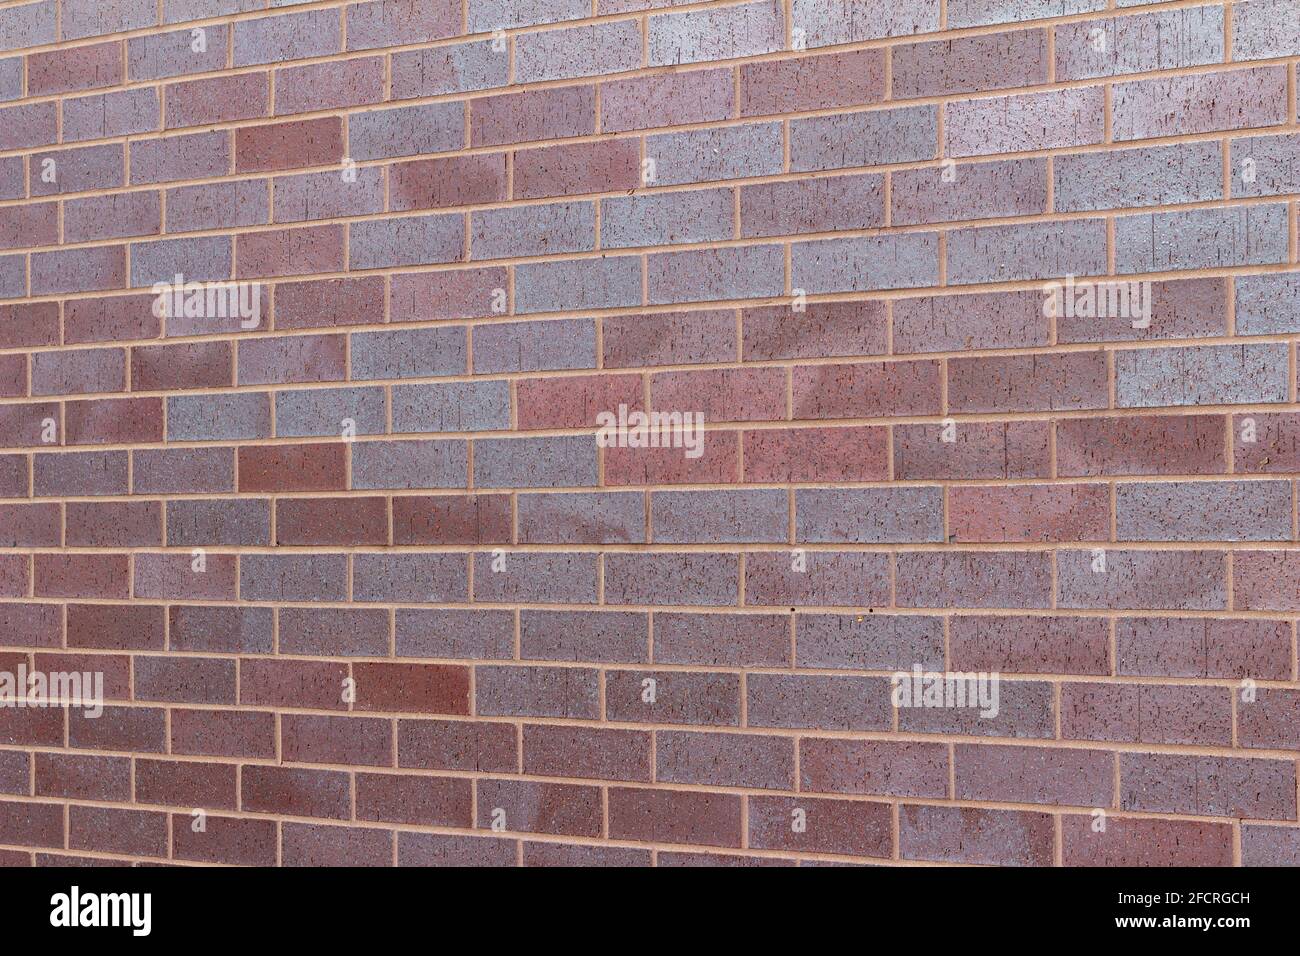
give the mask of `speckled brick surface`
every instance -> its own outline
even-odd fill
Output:
[[[466,866],[789,864],[1067,866],[1300,865],[1300,682],[1295,653],[1300,600],[1300,403],[1297,399],[1300,4],[1295,0],[900,0],[0,0],[0,863]],[[86,679],[84,700],[46,700],[16,675]]]

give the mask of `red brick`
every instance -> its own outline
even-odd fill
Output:
[[[171,818],[173,857],[179,860],[251,866],[273,866],[277,860],[275,820],[221,817],[208,814],[204,818],[202,831],[195,831],[195,820],[187,814],[172,814]]]
[[[168,129],[206,125],[268,116],[269,94],[269,73],[247,73],[230,76],[210,78],[167,84],[164,97]]]
[[[1131,867],[1136,866],[1231,866],[1233,854],[1231,828],[1228,824],[1175,820],[1111,817],[1106,820],[1104,830],[1095,830],[1092,816],[1062,816],[1062,861],[1065,866]]]
[[[140,803],[192,808],[238,809],[237,766],[227,763],[205,763],[194,761],[139,760],[135,761],[135,800]]]
[[[647,841],[661,843],[682,843],[729,847],[739,847],[741,843],[741,805],[739,796],[715,793],[666,790],[651,790],[610,787],[608,793],[609,838]]]
[[[231,345],[227,342],[203,342],[182,345],[136,347],[131,349],[131,390],[136,391],[160,391],[226,387],[233,385],[233,362]]]
[[[412,161],[394,164],[390,169],[389,201],[391,210],[418,210],[499,202],[507,199],[506,153],[498,153]]]
[[[871,49],[828,54],[813,55],[756,63],[742,63],[740,67],[740,115],[745,116],[761,116],[808,110],[867,105],[884,100],[884,50]]]
[[[34,558],[35,594],[39,597],[73,597],[115,599],[127,599],[130,587],[128,556],[124,554],[37,554]]]
[[[356,776],[357,820],[469,828],[472,824],[472,781],[467,779],[391,774],[361,773]]]
[[[241,807],[247,811],[339,819],[350,819],[350,777],[344,772],[254,765],[245,765],[241,772]]]
[[[1234,555],[1233,571],[1234,583],[1234,607],[1241,610],[1294,610],[1300,608],[1300,551],[1242,551]]]
[[[346,446],[341,443],[315,443],[304,445],[251,446],[239,448],[239,492],[278,491],[317,491],[344,490],[346,478]]]
[[[1226,419],[1218,415],[1138,415],[1119,418],[1071,418],[1056,422],[1059,473],[1064,476],[1155,475],[1164,474],[1223,474],[1226,470]]]
[[[469,668],[445,665],[358,663],[352,667],[357,689],[356,710],[414,713],[469,714]]]
[[[276,544],[281,545],[385,545],[388,540],[388,513],[387,499],[379,497],[332,499],[313,498],[299,499],[279,499],[276,503]]]
[[[105,650],[162,650],[165,646],[165,623],[163,606],[131,605],[68,604],[67,609],[68,648],[91,648]]]
[[[236,172],[243,173],[299,168],[337,163],[344,157],[344,148],[340,117],[323,117],[316,119],[243,127],[235,131],[235,146]]]
[[[1027,616],[981,615],[951,617],[949,627],[950,666],[953,670],[965,672],[991,672],[1106,675],[1110,673],[1109,649],[1110,629],[1106,619],[1048,616]]]
[[[282,748],[281,759],[286,762],[341,764],[356,766],[391,766],[393,759],[393,732],[391,722],[383,719],[287,714],[280,718]]]
[[[948,502],[949,542],[1107,541],[1110,537],[1110,495],[1107,486],[1096,484],[1075,485],[1023,485],[1003,487],[955,487],[950,490]]]
[[[820,798],[762,796],[748,798],[749,845],[754,848],[794,850],[882,858],[892,855],[892,812],[888,804]]]
[[[27,95],[42,96],[118,85],[123,82],[124,59],[121,41],[114,41],[66,49],[33,53],[27,57]]]
[[[429,496],[417,495],[394,497],[392,503],[394,545],[426,544],[476,544],[509,543],[511,539],[511,510],[509,495]]]
[[[345,259],[344,232],[342,225],[333,225],[295,229],[275,230],[241,234],[236,241],[236,254],[238,261],[238,278],[244,279],[343,271]]]

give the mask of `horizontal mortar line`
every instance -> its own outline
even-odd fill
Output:
[[[792,612],[779,610],[789,605],[586,605],[547,603],[527,604],[494,602],[490,604],[444,603],[433,605],[408,602],[386,602],[359,604],[355,602],[291,600],[251,603],[234,599],[212,600],[185,598],[131,598],[117,599],[94,597],[0,596],[0,608],[7,604],[21,604],[133,606],[143,602],[171,607],[274,607],[284,609],[332,609],[427,610],[431,608],[443,610],[569,611],[654,613],[660,615],[674,613],[773,616],[803,616],[821,614],[865,616],[880,611],[882,617],[902,616],[953,617],[1081,617],[1123,620],[1136,618],[1242,620],[1257,620],[1284,623],[1295,621],[1300,615],[1300,609],[1274,610],[1095,608],[926,608],[853,605],[802,605]],[[32,652],[57,651],[61,648],[27,647]],[[227,655],[266,658],[266,654],[244,653]],[[461,663],[475,659],[455,658]]]
[[[391,665],[528,669],[598,670],[606,675],[651,673],[839,678],[869,678],[883,683],[898,674],[911,675],[911,667],[903,664],[893,668],[816,667],[811,665],[745,664],[696,664],[618,661],[590,661],[554,658],[482,659],[437,657],[428,655],[392,656],[349,656],[304,652],[260,653],[179,649],[106,648],[102,647],[23,648],[5,644],[4,655],[73,655],[91,658],[152,658],[177,661],[222,660],[248,664],[269,663]],[[1191,687],[1240,691],[1244,677],[1185,677],[1164,675],[1043,673],[989,670],[1010,685],[1049,683],[1080,685]],[[399,715],[394,711],[335,710],[319,707],[220,701],[174,701],[147,698],[105,699],[104,704],[127,707],[160,708],[182,704],[197,709],[269,709],[385,719]],[[653,725],[710,727],[759,733],[800,731],[804,735],[822,732],[816,728],[714,725],[612,719],[599,722],[631,727]],[[1250,677],[1257,688],[1300,691],[1300,682],[1281,678]],[[924,668],[924,673],[972,674],[988,664],[982,663],[970,667]],[[874,731],[894,737],[900,732],[931,740],[937,732],[913,731]],[[403,720],[414,716],[439,717],[443,715],[417,711],[399,713]],[[535,718],[517,715],[496,715],[504,721],[529,721]],[[130,606],[150,608],[163,606],[138,601]],[[71,602],[69,606],[86,607],[112,606]],[[1135,742],[1132,747],[1146,746],[1144,742]],[[865,732],[854,728],[850,733]]]
[[[454,260],[457,264],[493,266],[587,258],[602,252],[602,258],[663,254],[789,243],[793,245],[841,239],[883,238],[980,229],[1108,220],[1135,215],[1161,215],[1202,210],[1233,209],[1288,204],[1300,191],[1293,193],[1279,193],[1265,196],[1210,200],[1120,209],[1061,212],[1048,211],[1020,215],[834,230],[789,233],[659,244],[595,248],[539,254]],[[454,217],[523,208],[506,201],[488,206],[368,213],[354,216],[284,222],[193,233],[152,234],[88,240],[84,242],[26,246],[0,250],[0,254],[35,255],[118,247],[124,244],[143,245],[173,240],[229,238],[237,242],[242,238],[297,230],[322,229],[348,224],[364,224],[443,215]],[[583,204],[566,199],[529,205],[570,206]],[[240,276],[236,281],[252,283],[281,277]],[[375,267],[356,270],[358,274],[396,267]],[[1282,263],[1259,263],[1263,266],[1286,265]],[[690,190],[708,192],[716,189]]]
[[[518,312],[496,317],[527,321],[551,318],[599,318],[773,306],[791,306],[790,294],[749,298],[640,303],[625,306],[584,308],[575,305],[562,309]],[[347,272],[319,273],[273,277],[271,282],[260,279],[223,279],[210,281],[226,284],[245,282],[258,285],[380,276],[404,277],[473,271],[490,267],[510,269],[522,265],[540,264],[561,265],[586,260],[645,257],[643,253],[626,256],[611,256],[598,252],[557,258],[488,262],[460,262],[411,267],[388,267]],[[879,301],[997,291],[1041,291],[1045,285],[1055,283],[1066,276],[1050,276],[1037,279],[990,281],[958,285],[909,287],[901,289],[859,290],[850,289],[808,293],[807,302]],[[1243,277],[1292,274],[1297,263],[1288,262],[1132,273],[1120,275],[1075,276],[1078,283],[1140,282],[1200,278]],[[93,296],[71,292],[51,293],[0,300],[0,307],[48,302],[62,303],[151,293],[143,287],[96,290]],[[467,317],[394,323],[373,323],[374,329],[410,329],[471,323]],[[141,341],[144,345],[214,339],[215,333],[201,336],[175,336]],[[342,333],[354,327],[334,326],[310,331]],[[753,246],[786,247],[790,242],[749,242]],[[1082,343],[1100,347],[1109,343]],[[12,346],[4,351],[20,351]]]
[[[793,742],[831,740],[847,743],[904,743],[1035,750],[1099,751],[1111,755],[1148,755],[1294,761],[1300,758],[1300,751],[1275,748],[1247,748],[1236,746],[1130,741],[1096,741],[1080,739],[969,736],[957,733],[927,733],[916,731],[870,731],[827,728],[743,727],[722,725],[676,724],[658,722],[598,721],[575,718],[427,714],[395,716],[371,712],[302,709],[290,710],[272,705],[156,704],[105,700],[106,706],[193,711],[220,709],[231,712],[256,713],[273,712],[281,716],[358,718],[362,720],[500,724],[515,727],[539,727],[581,730],[613,730],[655,733],[789,739]],[[199,754],[151,753],[76,746],[29,744],[0,744],[0,751],[136,758],[181,763],[213,763],[265,767],[284,767],[279,758]],[[484,776],[515,779],[541,777],[516,771],[457,770],[440,768],[381,765],[358,767],[336,764],[291,762],[294,767],[339,771],[349,769],[397,775],[473,778]],[[1294,685],[1285,689],[1300,690]]]
[[[792,296],[786,294],[738,299],[698,300],[603,307],[557,309],[405,322],[372,323],[366,326],[328,326],[306,331],[337,331],[445,326],[484,320],[526,320],[573,317],[618,317],[653,312],[673,313],[776,305],[789,307]],[[933,295],[1019,291],[1042,292],[1044,286],[1066,277],[1057,276],[1037,279],[994,280],[956,285],[808,292],[807,302],[860,301],[892,301]],[[241,281],[264,286],[364,277],[409,277],[417,275],[473,271],[486,267],[483,262],[456,262],[410,266],[393,266],[364,270],[271,277],[243,280],[211,280],[227,284]],[[1076,277],[1076,280],[1117,281],[1155,281],[1194,278],[1218,278],[1295,273],[1297,263],[1282,262],[1251,265],[1200,267],[1193,269]],[[128,295],[151,295],[151,288],[138,287],[40,294],[0,300],[0,307],[48,302],[74,302],[113,298]],[[595,251],[586,255],[570,254],[567,259],[515,261],[499,269],[524,264],[618,257]],[[217,337],[218,333],[165,336],[161,341],[198,341]],[[791,242],[777,240],[769,242],[749,241],[753,245],[787,246]],[[643,257],[643,253],[626,255],[622,258]],[[232,331],[223,336],[247,334]],[[160,339],[139,340],[156,344]]]
[[[517,494],[554,494],[733,491],[842,489],[847,490],[870,490],[895,488],[969,488],[992,489],[1039,485],[1066,487],[1081,484],[1107,485],[1119,479],[1101,477],[1085,479],[913,479],[905,481],[843,482],[697,484],[683,485],[575,486],[560,488],[493,488],[379,489],[358,489],[330,491],[296,491],[291,489],[190,493],[142,492],[135,494],[15,497],[0,497],[0,505],[68,503],[151,503],[158,501],[255,501],[276,498],[296,500],[395,497],[466,497]],[[570,551],[627,548],[639,551],[658,546],[671,550],[737,548],[760,549],[764,544],[773,549],[787,551],[796,546],[788,542],[688,542],[676,544],[661,542],[583,542],[487,542],[469,545],[437,542],[385,545],[384,552],[410,547],[425,550],[431,548],[492,550],[498,548],[521,551],[547,549]],[[900,547],[925,550],[930,546],[961,550],[1001,547],[1014,550],[1089,549],[1089,541],[949,542],[799,542],[797,546],[811,550]],[[1244,482],[1289,481],[1296,473],[1274,474],[1253,473],[1210,476],[1167,476],[1130,479],[1123,485],[1186,483],[1207,479]],[[1153,547],[1166,548],[1172,545],[1210,546],[1218,549],[1263,547],[1280,542],[1239,540],[1235,541],[1095,541],[1097,546]],[[157,545],[134,546],[161,551],[170,548],[186,550],[190,545]],[[204,546],[223,551],[256,546],[218,544]],[[333,545],[351,550],[355,545]]]
[[[809,428],[823,429],[862,426],[965,424],[996,424],[1038,421],[1091,420],[1101,418],[1168,417],[1202,417],[1235,414],[1292,414],[1300,409],[1300,402],[1281,402],[1264,404],[1222,405],[1149,406],[1017,412],[960,413],[833,419],[782,419],[748,422],[704,422],[705,434]],[[600,427],[593,425],[577,428],[561,429],[378,433],[346,439],[337,434],[236,439],[190,440],[143,439],[132,442],[91,442],[69,445],[46,444],[0,445],[0,452],[12,454],[75,454],[88,452],[193,450],[197,449],[290,447],[309,444],[342,445],[389,443],[409,441],[511,441],[528,439],[571,437],[595,437]],[[676,487],[672,482],[650,482],[604,485],[556,485],[486,486],[483,491],[591,490],[597,487],[625,489]],[[728,488],[742,483],[784,487],[804,484],[816,486],[827,482],[827,480],[779,481],[682,482],[687,486]],[[81,401],[102,403],[148,397],[126,394],[95,399],[54,400],[38,399],[7,403],[18,407],[69,404]],[[426,485],[418,488],[379,488],[325,489],[382,492],[456,490],[463,485]],[[1286,477],[1291,471],[1193,475],[1189,478],[1243,478],[1248,474],[1261,479]],[[1078,476],[1104,479],[1147,478],[1154,481],[1163,476],[1117,475]],[[847,481],[851,485],[893,485],[895,481],[882,479],[874,481]],[[916,482],[966,481],[955,476],[947,479],[902,479]],[[1033,481],[1031,477],[994,478],[999,481]],[[141,491],[136,494],[166,495],[170,493]],[[277,493],[291,492],[293,488],[271,489]]]
[[[840,355],[752,359],[636,366],[559,368],[513,371],[487,371],[372,378],[353,378],[232,384],[228,385],[90,392],[46,392],[0,397],[0,406],[148,397],[219,397],[228,395],[413,385],[504,381],[525,383],[570,379],[624,377],[673,373],[767,368],[792,370],[851,364],[881,364],[1051,356],[1080,353],[1146,351],[1186,347],[1288,344],[1300,341],[1300,328],[1293,332],[1245,333],[1141,339],[1120,339],[950,350],[879,353],[845,353]],[[103,352],[215,343],[237,343],[299,338],[438,329],[456,330],[516,324],[533,320],[512,316],[479,322],[433,320],[429,322],[338,326],[137,340],[111,340],[63,345],[0,348],[0,355],[16,354],[37,356],[70,352]],[[974,420],[1013,412],[952,412],[950,417]],[[563,433],[580,430],[579,426],[551,426],[513,431]],[[733,420],[739,424],[761,426],[800,419],[778,419],[765,421]],[[1216,407],[1197,404],[1193,406],[1149,406],[1153,408]],[[723,421],[705,422],[706,429],[721,425]],[[727,309],[706,309],[701,312],[731,311]],[[842,419],[806,419],[810,421],[837,421]],[[562,317],[537,321],[567,321]],[[1036,414],[1044,410],[1026,410],[1024,414]],[[1296,403],[1237,403],[1241,405]],[[1061,409],[1061,414],[1081,410]]]
[[[684,784],[627,783],[604,780],[595,780],[584,784],[589,787],[719,794],[726,796],[771,797],[783,800],[802,797],[812,801],[828,799],[852,803],[1007,810],[1021,812],[1032,812],[1054,816],[1086,817],[1097,807],[930,798],[926,797],[862,795],[847,793],[812,793],[788,791],[723,789],[719,787]],[[463,834],[467,831],[499,835],[503,833],[509,838],[529,838],[534,835],[527,831],[493,831],[481,825],[464,827],[442,824],[418,824],[290,814],[277,810],[204,808],[213,816],[236,816],[247,819],[274,819],[284,822],[350,826],[371,829],[440,834]],[[1242,824],[1297,823],[1293,818],[1272,819],[1227,815],[1219,816],[1172,811],[1120,810],[1106,806],[1107,816],[1126,819],[1156,819],[1203,823],[1220,823],[1229,820]],[[0,803],[32,803],[103,808],[123,807],[124,803],[75,797],[26,796],[19,799],[9,799],[0,796]],[[132,802],[125,805],[142,808],[149,806],[166,807],[180,817],[188,814],[188,809],[172,804],[149,805]],[[549,834],[555,842],[572,842],[567,835]],[[648,844],[618,837],[621,841],[643,846]],[[363,772],[359,767],[340,772],[352,774]],[[574,778],[559,778],[581,787]],[[586,840],[595,841],[600,837],[588,836]],[[508,777],[495,779],[517,780]]]
[[[1087,539],[1064,541],[862,541],[856,540],[803,542],[771,541],[746,542],[708,541],[635,543],[621,542],[607,544],[550,542],[536,543],[461,544],[293,543],[278,545],[223,545],[217,544],[124,546],[3,546],[0,553],[14,556],[62,554],[161,554],[190,555],[196,548],[212,556],[284,554],[360,554],[426,553],[488,555],[500,550],[506,553],[611,554],[665,554],[682,553],[733,554],[789,553],[793,550],[832,553],[850,550],[861,554],[965,551],[1053,553],[1062,551],[1123,550],[1294,550],[1300,544],[1292,539],[1267,539],[1224,540],[1160,539],[1125,540]],[[280,498],[293,500],[289,493]]]
[[[185,711],[221,710],[231,712],[274,713],[280,716],[369,718],[373,720],[523,725],[580,730],[614,730],[665,733],[701,734],[857,742],[953,744],[980,747],[1015,747],[1024,749],[1101,751],[1108,754],[1124,754],[1296,761],[1300,756],[1295,750],[1218,745],[1131,741],[1096,741],[1087,739],[978,736],[955,732],[845,730],[837,728],[801,728],[620,721],[577,718],[480,715],[451,715],[421,712],[407,714],[329,710],[253,704],[220,705],[104,701],[106,705],[126,709],[163,709]],[[119,751],[90,747],[31,744],[0,744],[0,751],[72,752],[92,756],[133,756],[143,759],[228,763],[257,766],[283,766],[274,758]],[[418,775],[448,775],[454,771],[426,768],[379,766],[371,770]],[[319,764],[318,769],[338,769],[349,765]],[[522,776],[518,771],[509,771],[495,776]],[[483,774],[487,771],[467,771],[455,773]]]

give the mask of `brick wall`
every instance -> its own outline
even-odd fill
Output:
[[[0,0],[0,671],[103,675],[104,708],[0,705],[0,861],[22,865],[98,860],[239,864],[674,864],[845,861],[1083,865],[1300,863],[1297,813],[1300,405],[1297,401],[1300,2],[1150,2],[1138,0],[371,0]],[[900,699],[914,671],[988,673],[997,713]],[[598,430],[619,410],[703,416],[704,430],[664,432],[669,448]]]

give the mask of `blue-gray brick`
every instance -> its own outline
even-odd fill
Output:
[[[270,508],[268,499],[199,500],[173,500],[167,503],[167,545],[181,547],[213,547],[266,546],[270,544]]]
[[[392,53],[392,98],[396,100],[489,89],[508,85],[509,59],[508,52],[493,50],[491,39],[428,49]]]
[[[518,36],[515,41],[515,83],[522,83],[610,74],[635,69],[641,66],[642,41],[639,21],[623,20],[565,29],[529,33]]]
[[[475,374],[484,374],[589,368],[596,366],[596,333],[594,319],[561,319],[529,322],[497,323],[475,326],[473,333],[473,361]]]
[[[1240,276],[1235,281],[1236,309],[1236,330],[1238,334],[1253,335],[1300,332],[1300,273]]]
[[[518,539],[520,544],[578,544],[645,543],[645,496],[639,492],[582,492],[574,493],[519,494],[517,504]]]
[[[595,486],[597,482],[596,444],[593,436],[558,436],[550,437],[502,439],[479,439],[474,441],[474,481],[477,488],[535,488],[577,486]]]
[[[711,189],[609,198],[601,201],[601,243],[603,248],[622,248],[729,240],[734,234],[734,192],[730,189]]]
[[[792,252],[792,288],[812,293],[839,291],[861,291],[932,286],[938,283],[938,236],[933,233],[912,233],[895,235],[827,240],[794,244]]]
[[[351,336],[351,373],[355,380],[442,376],[466,373],[466,331],[464,327],[438,327],[425,329],[357,333]]]
[[[940,0],[910,0],[906,3],[896,3],[889,0],[874,0],[864,3],[859,0],[793,0],[792,23],[794,29],[803,31],[805,47],[810,48],[881,38],[936,32],[939,28]]]
[[[421,609],[397,609],[395,616],[395,632],[396,654],[400,657],[427,657],[461,659],[511,659],[514,655],[514,613],[507,610]]]
[[[795,494],[796,526],[796,541],[811,543],[854,543],[943,542],[943,494],[938,487],[885,489],[798,489]]]
[[[958,229],[948,233],[947,256],[947,279],[950,284],[959,284],[1040,279],[1072,275],[1101,275],[1107,273],[1106,228],[1104,220],[1090,219],[1059,222]]]
[[[307,437],[340,436],[344,434],[345,420],[350,420],[354,428],[352,434],[361,435],[383,434],[388,429],[384,389],[380,387],[359,387],[355,388],[282,390],[276,393],[276,437]]]
[[[584,18],[590,16],[591,8],[588,0],[474,0],[469,4],[468,25],[470,33],[491,32],[498,29],[504,29]]]
[[[1118,407],[1143,407],[1287,402],[1289,370],[1288,348],[1286,344],[1260,343],[1254,344],[1185,347],[1118,351],[1115,358],[1116,391]]]
[[[464,144],[464,104],[451,102],[429,104],[350,114],[349,120],[349,158],[361,160],[444,152],[460,149]]]
[[[1233,4],[1232,51],[1234,61],[1261,59],[1300,55],[1300,18],[1293,0],[1248,0],[1248,2]]]
[[[185,238],[145,243],[131,243],[131,285],[136,288],[148,288],[158,282],[173,283],[176,275],[183,275],[185,282],[200,282],[230,280],[232,272],[232,240],[227,236]]]
[[[238,21],[234,25],[234,63],[236,67],[283,62],[291,60],[323,56],[341,51],[341,25],[338,9],[320,9],[293,14]]]
[[[1115,224],[1115,247],[1116,271],[1120,273],[1147,272],[1286,262],[1289,255],[1289,225],[1286,205],[1282,203],[1244,207],[1200,209],[1119,217]]]
[[[1173,69],[1224,62],[1223,8],[1217,4],[1197,7],[1065,24],[1056,27],[1056,80],[1062,81]]]
[[[1051,18],[1090,12],[1105,9],[1107,0],[950,0],[947,19],[949,29]]]
[[[157,130],[161,121],[157,91],[149,87],[64,100],[63,108],[64,141],[69,142],[122,136]]]
[[[55,0],[41,0],[41,2],[8,7],[0,10],[0,51],[14,50],[53,43],[56,39],[57,5]]]
[[[474,598],[476,602],[597,604],[599,555],[592,553],[515,552],[504,555],[504,566],[490,552],[474,554]]]
[[[761,0],[750,4],[678,13],[672,13],[650,17],[648,23],[649,66],[659,66],[721,60],[770,53],[783,49],[785,45],[785,25],[781,0]]]
[[[245,554],[240,557],[240,598],[247,601],[314,601],[319,600],[342,601],[347,599],[348,556],[344,554]]]
[[[382,213],[384,206],[384,186],[382,169],[367,167],[354,170],[355,181],[342,181],[338,172],[328,172],[276,177],[274,181],[274,195],[275,217],[277,222],[298,222]]]
[[[468,476],[468,451],[466,442],[457,440],[358,442],[352,444],[352,484],[354,489],[396,489],[465,488]]]
[[[738,126],[670,133],[646,137],[644,157],[655,162],[653,186],[673,185],[779,174],[783,168],[783,136],[781,123],[759,123]]]
[[[1291,539],[1292,490],[1290,481],[1253,480],[1248,481],[1214,482],[1121,483],[1116,486],[1116,517],[1118,538],[1122,541],[1284,541]]]
[[[476,260],[520,257],[591,251],[595,245],[595,210],[592,202],[562,202],[479,211],[472,213],[471,258]]]
[[[807,614],[796,617],[796,661],[799,667],[824,669],[909,670],[917,663],[927,670],[942,670],[944,666],[943,618],[917,615],[881,615]]]
[[[435,384],[421,384],[394,386],[392,390],[394,432],[448,432],[510,429],[510,389],[507,380]]]
[[[351,226],[349,260],[352,269],[367,269],[411,265],[454,262],[462,259],[464,239],[464,217],[459,215],[429,215],[357,222]]]
[[[1223,198],[1221,146],[1216,142],[1191,142],[1172,145],[1058,156],[1054,161],[1055,208],[1059,213],[1208,201]]]
[[[734,606],[738,601],[739,572],[738,555],[693,553],[612,553],[605,556],[605,603],[617,605],[677,605]]]
[[[21,98],[23,94],[24,70],[24,59],[20,55],[8,58],[0,59],[0,102],[5,102]]]
[[[742,491],[676,491],[654,492],[651,496],[651,512],[655,543],[781,543],[788,541],[788,498],[785,490],[746,490]]]
[[[230,394],[169,396],[167,400],[167,436],[169,441],[225,441],[270,438],[270,401],[267,393],[240,392]]]
[[[353,571],[353,600],[360,602],[394,602],[429,603],[462,602],[468,600],[468,560],[466,555],[454,553],[407,553],[386,554],[363,553],[355,555]]]
[[[1286,135],[1248,137],[1232,140],[1231,147],[1232,196],[1237,197],[1249,197],[1300,193],[1300,133]]]
[[[921,161],[935,158],[938,147],[938,114],[935,106],[916,106],[895,109],[843,114],[792,120],[790,124],[790,162],[792,171],[809,171]]]
[[[531,263],[515,267],[515,310],[519,313],[562,311],[596,308],[612,308],[640,305],[642,301],[641,260],[638,256],[608,257],[560,262]]]
[[[694,250],[648,256],[647,268],[647,301],[653,304],[780,296],[785,289],[785,260],[783,247],[777,245],[757,246]]]

